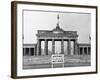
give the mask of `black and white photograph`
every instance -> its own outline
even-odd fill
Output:
[[[58,12],[40,11],[34,11],[24,10],[23,13],[23,25],[24,23],[23,30],[23,69],[28,69],[47,68],[54,68],[61,67],[59,68],[68,67],[73,67],[90,66],[91,64],[91,30],[91,14],[87,13],[78,13],[72,12],[74,13],[68,12]]]
[[[70,75],[79,74],[86,74],[97,73],[97,7],[95,6],[73,5],[63,4],[41,3],[29,2],[20,2],[14,1],[16,2],[12,2],[12,52],[12,76],[16,78],[17,77],[30,77],[51,76]]]

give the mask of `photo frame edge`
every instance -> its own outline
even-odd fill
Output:
[[[17,6],[15,5],[18,5],[14,2],[11,2],[11,78],[16,78],[17,76],[17,64],[16,66],[17,62],[17,51],[16,53],[17,49],[17,28],[16,30],[17,26],[17,13],[16,15],[17,10],[16,12],[17,8],[16,10]]]
[[[98,27],[98,16],[97,11],[98,13],[98,7],[96,6],[80,5],[66,4],[51,3],[45,3],[37,2],[33,2],[19,1],[12,1],[11,4],[11,78],[17,79],[20,78],[30,78],[35,77],[33,78],[38,77],[43,77],[58,76],[70,75],[74,75],[89,74],[93,74],[98,73],[98,66],[97,68],[98,64],[97,66],[98,62],[98,59],[97,61],[98,57],[98,53],[97,51],[98,49],[98,45],[97,47],[98,43],[98,39],[97,41],[98,37],[98,31],[97,33]],[[67,6],[71,7],[71,6],[75,7],[79,7],[82,8],[80,7],[85,8],[95,8],[96,10],[96,71],[92,72],[88,72],[76,73],[72,73],[58,74],[45,75],[41,75],[33,76],[35,75],[31,76],[17,76],[17,13],[16,15],[17,9],[17,4],[32,4],[45,5],[49,5],[53,6],[51,5],[56,6],[63,6],[67,7]]]

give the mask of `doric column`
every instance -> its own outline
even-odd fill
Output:
[[[34,49],[34,56],[38,55],[37,54],[37,43]]]
[[[41,55],[41,40],[39,40],[39,55]]]
[[[88,54],[88,48],[87,46],[86,50],[87,56]]]
[[[48,42],[49,41],[45,40],[45,54],[48,55]]]
[[[78,49],[77,42],[77,38],[74,42],[74,53],[75,55],[78,54]]]
[[[35,47],[33,50],[34,54],[32,55],[35,56]]]
[[[91,53],[91,49],[92,48],[88,47],[88,52],[89,56]]]
[[[68,55],[71,55],[71,43],[69,39],[67,43],[69,43],[67,45],[67,47],[68,51],[67,49]]]
[[[84,55],[84,46],[82,49],[82,55]]]
[[[31,56],[31,48],[29,48],[29,56]]]
[[[80,51],[80,46],[78,49],[79,53],[78,52],[79,56],[81,52]]]
[[[37,56],[40,55],[41,55],[41,42],[38,38],[37,45]]]
[[[55,54],[55,42],[56,41],[52,40],[52,54]]]
[[[26,53],[25,55],[26,51],[26,48],[23,48],[23,54],[25,57]]]
[[[37,38],[37,44],[36,48],[37,46],[36,51],[36,56],[38,56],[39,50],[39,40]]]
[[[64,54],[64,40],[62,40],[61,43],[61,54]]]
[[[74,55],[74,41],[72,41],[72,46],[71,51],[71,55]]]

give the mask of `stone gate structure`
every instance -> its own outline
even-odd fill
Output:
[[[50,31],[44,30],[38,30],[37,39],[37,55],[41,55],[41,41],[45,41],[45,54],[48,55],[48,41],[52,41],[52,54],[55,54],[55,41],[61,41],[61,54],[64,54],[64,41],[68,42],[67,43],[67,50],[68,52],[66,53],[71,54],[71,43],[73,40],[74,45],[73,49],[74,47],[74,54],[77,54],[77,48],[78,50],[77,45],[77,38],[78,36],[76,31],[65,31],[58,26],[60,25],[57,25],[56,28]]]
[[[36,52],[32,55],[35,56],[33,55],[37,56],[41,56],[42,55],[41,50],[41,42],[44,41],[45,45],[44,46],[45,50],[44,48],[44,54],[47,55],[48,55],[48,41],[52,41],[52,54],[56,54],[55,51],[55,43],[56,41],[60,41],[61,43],[61,53],[59,54],[64,54],[64,42],[67,42],[67,49],[66,47],[67,51],[67,55],[75,55],[86,54],[84,53],[89,54],[90,54],[91,48],[90,49],[90,44],[78,44],[77,40],[78,38],[78,36],[77,31],[66,31],[59,26],[59,14],[57,17],[57,24],[55,28],[51,30],[38,30],[37,35],[36,33],[37,39],[37,45],[36,43],[33,50],[35,50],[32,52]],[[73,43],[73,53],[71,53],[71,43]],[[25,54],[25,49],[24,51],[24,56]],[[31,51],[30,49],[29,51]]]
[[[59,16],[58,14],[57,19],[58,20],[56,28],[54,28],[54,29],[50,31],[51,30],[38,30],[38,33],[36,34],[37,38],[37,55],[41,55],[41,41],[45,41],[45,54],[48,55],[48,41],[52,41],[52,54],[55,54],[55,41],[61,41],[61,54],[64,54],[64,41],[67,41],[67,46],[68,44],[67,49],[67,53],[70,54],[71,54],[71,41],[75,42],[74,43],[74,48],[73,46],[74,50],[74,54],[77,54],[78,53],[77,48],[77,40],[78,36],[77,31],[66,31],[61,28],[60,29],[59,22]]]

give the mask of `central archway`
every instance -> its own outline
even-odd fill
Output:
[[[55,41],[55,54],[61,54],[61,41]]]

